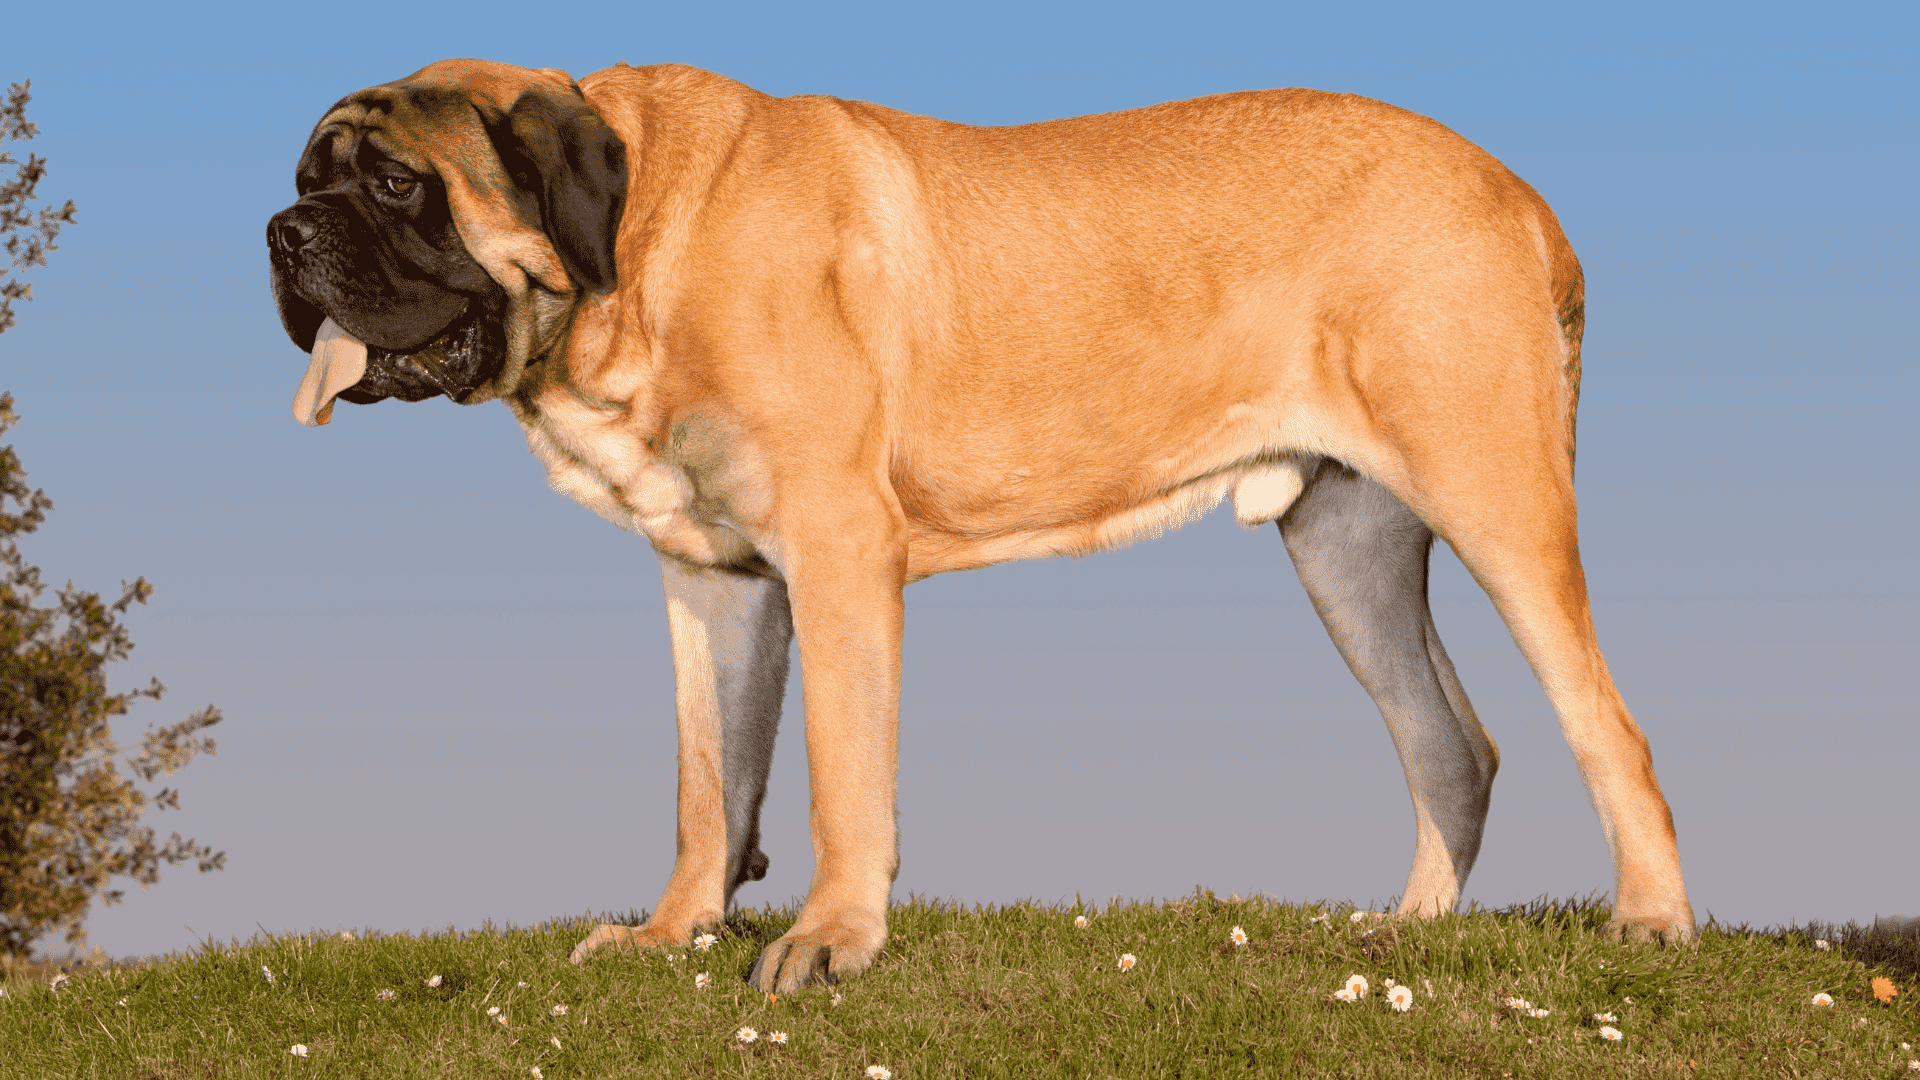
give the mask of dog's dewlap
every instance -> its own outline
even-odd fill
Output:
[[[306,426],[320,426],[329,423],[335,398],[338,394],[361,380],[367,369],[367,347],[328,317],[317,332],[309,364],[293,404],[293,416]]]

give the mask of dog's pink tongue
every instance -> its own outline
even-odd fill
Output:
[[[306,426],[320,426],[329,423],[336,394],[362,380],[367,366],[367,347],[328,317],[317,332],[310,362],[293,404],[293,416]]]

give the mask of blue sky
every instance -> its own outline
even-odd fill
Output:
[[[1911,6],[965,5],[599,5],[376,8],[50,5],[9,24],[0,80],[32,79],[47,197],[81,209],[0,348],[0,379],[26,417],[13,441],[59,509],[26,550],[54,578],[105,592],[139,574],[158,585],[116,684],[168,683],[167,700],[138,706],[122,737],[214,701],[226,711],[219,754],[179,774],[186,809],[151,818],[230,852],[224,874],[182,870],[92,918],[93,941],[120,955],[271,929],[464,926],[652,904],[674,851],[672,681],[657,573],[647,547],[551,492],[503,406],[342,406],[330,428],[300,429],[286,412],[305,360],[279,329],[267,287],[264,221],[292,199],[293,161],[319,112],[344,93],[462,54],[583,73],[620,61],[696,63],[776,94],[829,93],[978,124],[1016,123],[1253,87],[1308,86],[1375,96],[1446,122],[1506,162],[1554,205],[1588,273],[1589,311],[1579,455],[1583,542],[1601,640],[1673,803],[1696,912],[1756,923],[1920,913],[1920,863],[1910,855],[1920,717],[1911,689],[1917,622],[1913,467],[1916,21]],[[1232,891],[1384,901],[1401,887],[1414,841],[1410,807],[1385,728],[1320,631],[1272,530],[1243,533],[1225,511],[1159,541],[1085,560],[1018,564],[931,580],[908,589],[899,897],[910,891],[977,902]],[[1484,598],[1443,551],[1433,584],[1437,620],[1504,761],[1470,898],[1492,904],[1610,887],[1605,847],[1551,713]],[[811,864],[799,702],[791,695],[766,816],[771,875],[740,898],[781,903],[804,892]]]

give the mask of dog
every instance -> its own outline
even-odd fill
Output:
[[[1493,158],[1438,123],[1366,98],[1296,89],[1233,93],[1123,112],[1002,128],[970,127],[824,96],[771,97],[694,67],[616,65],[575,82],[565,72],[455,59],[341,99],[317,124],[295,171],[299,200],[268,224],[273,289],[286,332],[311,357],[293,412],[310,426],[328,422],[335,400],[504,400],[559,491],[652,543],[661,565],[673,649],[679,745],[678,854],[664,896],[642,927],[601,925],[573,951],[680,944],[721,922],[737,887],[766,873],[758,825],[793,640],[801,656],[816,872],[797,922],[759,955],[748,980],[767,993],[860,973],[882,948],[898,857],[895,806],[903,586],[935,573],[1116,547],[1192,520],[1229,498],[1242,525],[1274,522],[1325,628],[1387,722],[1412,794],[1418,846],[1398,913],[1417,917],[1453,910],[1478,852],[1498,758],[1439,640],[1427,601],[1428,555],[1436,535],[1448,543],[1490,596],[1556,709],[1614,856],[1614,936],[1679,943],[1694,933],[1671,816],[1645,738],[1620,699],[1594,637],[1576,533],[1573,457],[1585,291],[1578,261],[1546,202]]]

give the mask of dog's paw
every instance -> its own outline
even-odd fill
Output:
[[[762,952],[748,977],[748,982],[762,993],[789,993],[815,982],[832,983],[862,973],[871,965],[885,943],[886,935],[883,919],[877,929],[850,922],[837,922],[810,930],[796,928],[768,945]]]
[[[588,956],[596,951],[610,946],[619,952],[635,952],[673,943],[665,934],[647,927],[633,927],[610,924],[601,924],[571,952],[570,961],[576,965],[584,963]]]
[[[1631,944],[1652,943],[1670,946],[1684,945],[1693,941],[1695,932],[1694,924],[1690,911],[1674,915],[1617,915],[1603,927],[1602,932],[1607,938]]]

